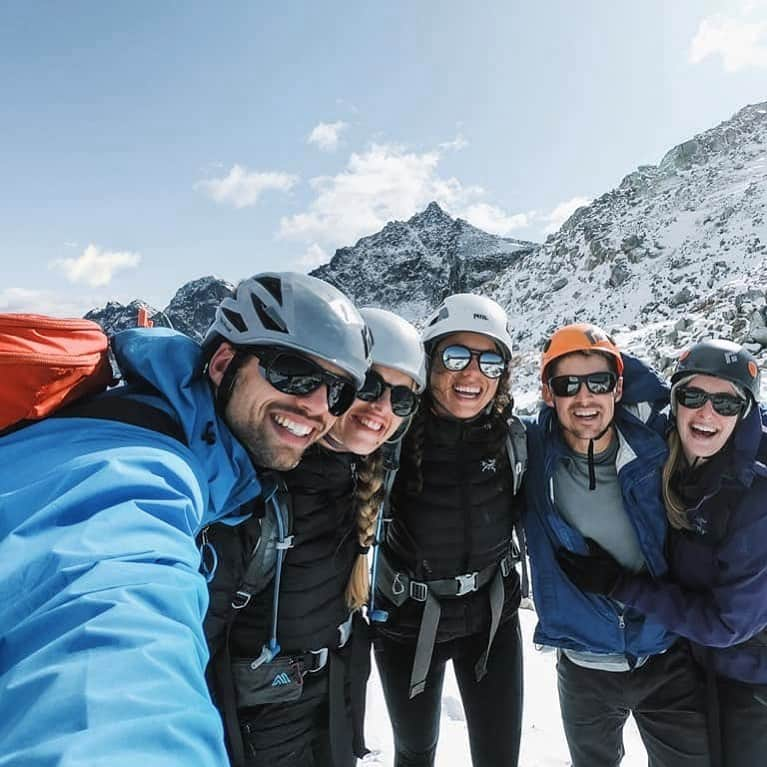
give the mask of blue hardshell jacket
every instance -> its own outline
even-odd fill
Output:
[[[155,765],[217,767],[228,764],[219,715],[210,701],[204,676],[208,653],[201,625],[209,602],[194,536],[203,525],[233,513],[260,493],[260,485],[248,455],[216,414],[209,382],[200,375],[201,349],[193,340],[172,331],[134,329],[117,334],[112,345],[126,379],[149,384],[163,395],[155,402],[179,419],[189,446],[156,431],[114,421],[77,418],[50,418],[0,439],[0,765],[81,767]]]
[[[533,595],[539,620],[533,637],[536,644],[597,653],[623,654],[629,659],[662,652],[677,639],[662,624],[613,599],[579,590],[559,568],[555,555],[558,548],[563,547],[582,554],[589,553],[584,537],[559,514],[553,494],[555,469],[568,449],[563,441],[553,409],[544,405],[536,418],[525,419],[528,445],[528,468],[524,484],[525,498],[523,521],[531,564]],[[661,471],[667,455],[667,447],[662,435],[644,421],[662,421],[659,410],[667,401],[667,389],[654,374],[633,358],[625,355],[624,397],[616,408],[614,421],[619,441],[616,465],[625,510],[635,529],[648,572],[654,577],[661,577],[668,569],[664,556],[666,516],[661,495]]]

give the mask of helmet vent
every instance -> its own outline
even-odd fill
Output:
[[[222,308],[223,313],[234,328],[239,332],[243,333],[247,331],[247,326],[241,315],[238,313],[226,308]]]
[[[251,300],[254,308],[263,327],[268,330],[283,333],[287,333],[287,328],[282,319],[274,308],[263,303],[256,294],[251,294]]]
[[[257,281],[273,296],[280,306],[283,306],[282,287],[281,280],[278,278],[269,276],[258,277]]]

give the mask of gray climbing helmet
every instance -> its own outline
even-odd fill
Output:
[[[333,286],[319,279],[296,272],[266,272],[244,280],[237,286],[234,296],[225,298],[217,308],[214,320],[207,332],[203,345],[219,337],[239,348],[262,346],[286,348],[313,355],[340,368],[352,376],[357,386],[361,386],[370,363],[371,340],[369,331],[359,312],[348,298]]]
[[[442,337],[453,333],[466,332],[480,333],[489,337],[497,342],[503,355],[507,361],[511,358],[512,350],[511,330],[506,313],[498,303],[487,297],[474,294],[462,293],[446,297],[427,322],[422,335],[422,339],[428,351]]]
[[[392,368],[409,376],[415,382],[418,393],[422,393],[426,386],[426,367],[424,347],[417,330],[412,324],[392,312],[383,309],[367,307],[361,309],[360,313],[370,329],[373,341],[372,352],[372,363]]]

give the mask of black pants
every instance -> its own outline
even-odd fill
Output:
[[[641,667],[625,672],[601,671],[580,667],[561,654],[557,665],[559,694],[562,718],[573,767],[617,767],[624,754],[622,730],[629,713],[633,714],[648,755],[648,767],[710,767],[705,710],[705,685],[701,674],[684,645],[679,643],[662,654],[652,657]]]
[[[723,767],[753,767],[767,763],[767,685],[756,686],[741,683],[720,677],[717,681],[719,700],[719,714],[721,745],[723,760]]]
[[[408,699],[410,678],[416,643],[403,643],[380,637],[375,642],[375,655],[394,735],[395,753],[394,767],[431,767],[434,763],[439,731],[442,691],[446,662],[452,660],[465,712],[473,763],[474,767],[515,767],[518,763],[521,727],[523,688],[522,649],[518,617],[514,616],[498,628],[488,660],[486,676],[478,683],[475,678],[474,665],[486,647],[487,633],[436,643],[424,691],[412,699]]]

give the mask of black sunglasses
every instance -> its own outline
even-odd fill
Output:
[[[466,369],[471,363],[472,359],[476,357],[480,371],[487,377],[493,379],[498,378],[503,374],[506,364],[502,355],[495,351],[487,350],[474,350],[464,345],[454,344],[442,348],[441,357],[443,366],[450,372],[457,372]]]
[[[678,404],[690,409],[699,409],[710,399],[714,411],[720,415],[730,417],[740,415],[748,404],[740,397],[727,393],[710,393],[695,387],[678,387],[675,391],[675,397]]]
[[[377,371],[369,370],[366,375],[362,388],[357,391],[357,398],[366,402],[372,402],[382,398],[387,388],[390,389],[390,403],[392,412],[399,417],[406,417],[413,414],[418,406],[419,398],[415,391],[403,385],[393,385],[387,382]]]
[[[617,377],[615,373],[608,371],[579,375],[562,375],[549,378],[548,385],[555,396],[564,397],[574,397],[580,390],[581,386],[584,382],[589,392],[596,395],[607,394],[615,389],[617,382]]]
[[[329,414],[339,416],[346,412],[354,401],[356,390],[355,384],[350,380],[326,370],[313,360],[294,351],[275,349],[253,349],[252,352],[259,357],[259,364],[265,378],[274,388],[283,393],[296,396],[305,396],[311,394],[324,384],[327,388],[327,402]]]

